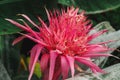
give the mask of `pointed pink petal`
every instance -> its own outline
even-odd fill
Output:
[[[69,64],[65,56],[61,56],[61,67],[63,79],[66,79],[68,76],[69,68]]]
[[[38,19],[42,24],[43,26],[48,32],[49,33],[51,34],[51,32],[47,26],[44,22],[39,16]]]
[[[27,25],[27,23],[24,22],[24,25],[22,25],[15,21],[10,19],[5,19],[23,30],[27,31],[27,32],[31,32],[38,39],[40,38],[37,35],[34,31],[32,31],[32,29]],[[24,26],[25,25],[25,26]]]
[[[108,31],[109,30],[102,30],[89,36],[88,40],[90,41],[95,38]]]
[[[24,26],[28,28],[28,29],[32,29],[31,28],[23,19],[16,19],[18,20],[22,22],[23,22]]]
[[[97,53],[101,52],[105,52],[110,50],[110,49],[106,47],[101,45],[95,45],[97,44],[88,46],[87,51],[88,49],[87,53],[92,53],[99,52]]]
[[[19,20],[23,22],[25,26],[26,27],[30,30],[27,31],[31,33],[31,35],[35,35],[33,36],[37,38],[37,39],[41,39],[40,38],[35,31],[33,31],[29,25],[23,20],[19,19]]]
[[[29,70],[30,72],[33,64],[33,62],[34,60],[36,55],[36,51],[38,46],[38,44],[36,45],[31,49],[30,54],[30,59],[29,66]]]
[[[27,38],[25,36],[21,36],[17,38],[13,41],[12,45],[15,45],[16,44],[25,38]]]
[[[76,15],[78,13],[79,9],[80,8],[76,8],[73,12],[72,14]]]
[[[107,54],[97,53],[90,53],[82,55],[82,57],[103,57],[101,56],[105,57],[112,56],[111,54]]]
[[[54,75],[53,78],[53,80],[59,80],[59,77],[61,73],[61,69],[58,69]]]
[[[50,51],[50,65],[49,76],[49,80],[52,80],[54,72],[55,65],[56,59],[58,55],[56,51]]]
[[[74,57],[68,56],[65,57],[67,58],[71,71],[71,74],[73,78],[75,72],[74,67]]]
[[[53,80],[59,80],[61,73],[61,66],[60,62],[61,64],[60,60],[60,56],[58,56],[56,60],[56,62],[54,72]]]
[[[43,72],[42,76],[42,80],[48,80],[49,76],[49,69],[48,68]]]
[[[88,66],[89,66],[94,73],[96,72],[100,72],[103,73],[105,72],[101,69],[91,61],[86,59],[87,58],[79,57],[75,57],[75,60]]]
[[[92,23],[88,25],[87,28],[88,31],[93,29],[90,27],[92,27]],[[89,21],[89,20],[88,19],[88,21]],[[91,22],[91,21],[90,20],[90,22]]]
[[[38,25],[33,22],[27,15],[23,14],[17,14],[20,15],[26,19],[33,25],[39,29]]]
[[[42,45],[47,46],[44,42],[41,41],[36,39],[30,35],[26,34],[20,33],[19,34],[23,35],[32,40],[35,42],[36,42]]]
[[[30,72],[33,64],[34,59],[35,59],[37,47],[40,45],[37,44],[31,49],[30,54],[30,59],[29,66],[29,70]]]
[[[99,45],[103,44],[107,44],[111,42],[115,42],[119,40],[107,40],[109,41],[101,42],[96,43]]]
[[[21,36],[15,39],[12,44],[13,45],[17,44],[19,42],[25,38],[27,37],[23,35],[24,36]],[[32,36],[35,34],[29,33],[28,33],[25,35]]]
[[[40,61],[40,67],[43,73],[45,70],[46,68],[47,70],[49,59],[49,54],[43,54]]]
[[[30,62],[29,67],[30,73],[28,79],[29,80],[30,80],[33,74],[35,65],[40,55],[41,51],[43,47],[40,45],[36,45],[36,46],[32,48],[30,58]]]
[[[50,18],[51,20],[50,15],[47,9],[45,8],[47,15],[47,16],[50,23]]]
[[[10,19],[6,19],[6,20],[15,25],[21,29],[27,31],[29,31],[28,28],[27,28],[24,26],[15,21]]]

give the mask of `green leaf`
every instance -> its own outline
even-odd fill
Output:
[[[108,0],[110,1],[106,0],[86,0],[88,1],[84,0],[58,0],[58,3],[63,4],[61,5],[72,6],[78,7],[82,10],[84,10],[88,13],[86,14],[94,14],[101,13],[113,10],[119,7],[120,7],[120,0],[115,0],[117,1],[113,0]]]
[[[118,64],[116,64],[111,66],[104,69],[107,73],[108,74],[104,74],[100,76],[103,80],[120,80],[120,63]]]
[[[118,8],[118,9],[110,11],[104,13],[93,15],[89,15],[89,17],[88,15],[89,19],[93,20],[95,26],[98,22],[99,23],[103,21],[109,21],[112,26],[117,30],[120,29],[119,25],[120,27],[120,14],[119,16],[120,12],[120,8]]]
[[[0,52],[0,58],[5,67],[7,71],[11,77],[15,75],[18,71],[18,69],[20,65],[20,51],[18,46],[14,46],[13,48],[12,43],[12,42],[14,38],[12,35],[7,35],[5,36],[0,36],[0,45],[1,49]]]
[[[115,29],[111,26],[110,22],[106,21],[102,21],[104,22],[101,22],[95,26],[94,27],[96,31],[101,31],[99,30],[107,29],[108,30],[107,34],[115,31]]]
[[[38,62],[35,64],[34,73],[38,78],[42,77],[42,72],[41,71],[39,62]],[[30,59],[30,57],[27,57],[27,62],[29,65]]]
[[[14,77],[12,80],[28,80],[29,72],[25,71],[22,71],[22,72],[18,74],[15,76]],[[42,80],[37,77],[38,76],[33,75],[31,80]]]
[[[0,0],[0,4],[12,3],[14,2],[21,1],[23,0]]]
[[[36,63],[34,72],[37,76],[38,77],[40,78],[42,75],[40,67],[40,64],[38,63]]]
[[[15,15],[20,14],[25,14],[29,16],[33,21],[37,22],[36,16],[41,16],[45,21],[46,19],[46,15],[45,11],[44,6],[45,5],[43,1],[39,0],[33,0],[35,1],[31,0],[20,0],[22,1],[18,1],[4,4],[0,4],[0,35],[11,34],[16,33],[20,31],[21,31],[21,30],[4,19],[7,18],[11,18],[15,20],[16,18],[17,17],[18,19],[18,16]],[[19,18],[21,18],[20,16]]]
[[[88,75],[82,74],[84,75],[79,74],[79,75],[74,76],[76,77],[65,79],[68,80],[89,80],[90,76]]]
[[[84,73],[80,73],[76,75],[72,78],[65,79],[68,80],[104,80],[99,76],[101,75],[97,75],[92,73],[82,72]]]
[[[5,68],[1,62],[1,59],[0,62],[0,80],[11,80],[11,79]]]

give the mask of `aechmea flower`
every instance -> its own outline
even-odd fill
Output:
[[[84,14],[84,12],[78,13],[79,9],[74,9],[72,6],[71,8],[67,8],[67,10],[62,10],[61,12],[57,10],[56,9],[53,13],[46,10],[49,22],[47,25],[39,16],[38,19],[41,25],[38,25],[32,21],[29,17],[23,14],[19,14],[23,17],[29,21],[32,25],[38,29],[38,31],[32,30],[32,28],[25,22],[23,21],[22,20],[23,24],[19,24],[19,23],[15,21],[10,19],[5,19],[7,20],[21,29],[27,32],[25,33],[27,34],[20,33],[22,36],[14,40],[13,44],[15,44],[24,39],[24,38],[28,38],[32,40],[36,43],[30,52],[30,60],[29,69],[30,73],[29,78],[28,80],[30,80],[33,74],[36,62],[39,62],[40,64],[43,75],[43,80],[58,80],[59,76],[62,75],[63,79],[66,79],[68,76],[69,71],[71,71],[71,76],[73,77],[75,73],[75,69],[79,67],[78,63],[81,63],[89,67],[94,73],[98,72],[102,73],[105,72],[98,67],[98,66],[93,63],[91,59],[95,57],[110,56],[110,54],[102,54],[110,50],[107,46],[104,45],[104,41],[103,43],[91,43],[92,40],[99,36],[107,31],[108,30],[104,30],[91,34],[90,35],[90,31],[95,28],[90,27],[92,26],[92,25],[89,19],[88,21],[87,18]]]

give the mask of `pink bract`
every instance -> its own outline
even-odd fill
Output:
[[[67,10],[62,10],[61,12],[57,10],[56,9],[53,13],[49,12],[46,10],[49,22],[49,24],[46,24],[39,16],[38,19],[41,25],[38,25],[32,21],[29,17],[23,14],[19,14],[29,21],[32,25],[38,29],[38,31],[34,31],[27,23],[23,21],[24,24],[22,25],[15,21],[10,19],[5,19],[15,25],[21,29],[27,32],[26,34],[21,33],[19,33],[23,35],[14,40],[13,45],[19,42],[25,38],[28,38],[36,42],[36,45],[31,49],[30,54],[30,61],[29,68],[30,74],[28,80],[30,80],[33,74],[35,65],[37,61],[39,61],[43,75],[43,80],[58,80],[59,76],[62,75],[63,79],[64,79],[68,78],[68,74],[70,70],[71,72],[71,76],[73,77],[75,73],[75,65],[79,65],[75,62],[78,62],[84,64],[90,68],[94,73],[99,72],[103,73],[104,71],[102,70],[96,65],[92,62],[91,58],[95,57],[110,56],[112,55],[108,54],[102,54],[110,50],[109,48],[104,45],[95,43],[96,44],[90,43],[93,39],[94,39],[107,31],[108,30],[102,30],[98,32],[91,34],[89,34],[90,32],[93,28],[91,27],[92,25],[90,22],[90,20],[87,20],[86,15],[85,17],[84,12],[78,13],[79,9],[78,8],[76,9],[72,7],[71,8],[67,8]],[[39,59],[39,56],[41,56],[41,59]]]

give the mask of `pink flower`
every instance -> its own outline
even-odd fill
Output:
[[[48,16],[49,24],[46,24],[39,16],[38,19],[41,24],[42,25],[38,25],[32,21],[29,17],[23,14],[19,14],[22,16],[26,19],[35,27],[40,31],[35,31],[31,29],[31,28],[27,23],[23,21],[24,24],[22,25],[15,21],[10,19],[5,19],[7,20],[21,29],[27,32],[26,34],[21,33],[23,36],[17,38],[13,43],[13,45],[25,38],[28,38],[36,42],[36,45],[31,49],[30,54],[30,60],[29,69],[30,73],[29,78],[28,80],[30,80],[33,74],[34,68],[37,61],[40,63],[41,68],[43,75],[43,80],[58,80],[59,76],[62,74],[63,79],[66,79],[68,76],[69,69],[71,72],[72,77],[74,76],[75,72],[75,68],[79,67],[78,66],[77,62],[87,65],[94,73],[99,72],[103,73],[104,71],[102,70],[96,65],[92,62],[91,58],[95,57],[110,56],[112,55],[108,54],[101,54],[108,51],[110,50],[110,49],[102,44],[96,43],[95,44],[91,43],[90,42],[95,38],[107,31],[108,30],[103,30],[99,32],[91,34],[89,34],[91,30],[92,30],[90,21],[86,19],[85,15],[84,17],[84,12],[78,13],[79,8],[75,9],[72,7],[70,8],[68,8],[67,11],[63,10],[62,10],[61,14],[59,11],[55,10],[54,13],[49,12],[46,10]],[[39,57],[39,56],[41,56],[40,60]]]

